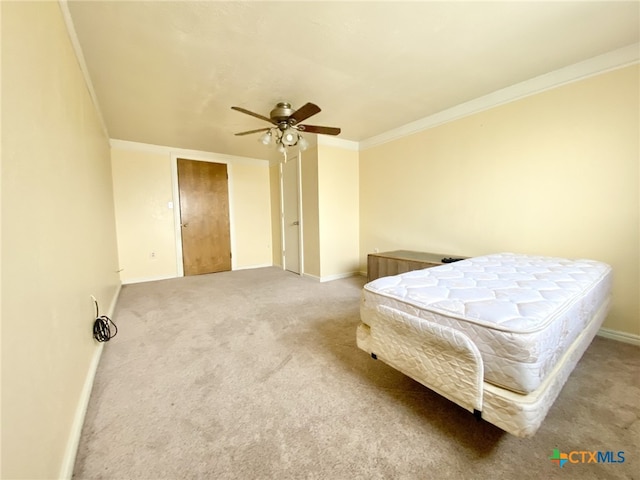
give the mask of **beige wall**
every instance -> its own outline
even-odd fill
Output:
[[[318,149],[314,147],[301,153],[301,184],[303,235],[304,274],[317,278],[321,278],[321,254],[319,212],[318,183]]]
[[[282,234],[280,221],[281,215],[280,168],[279,163],[271,163],[269,167],[270,198],[271,206],[272,245],[272,254],[273,264],[282,268]]]
[[[336,147],[323,145],[319,140],[318,151],[318,211],[320,246],[321,278],[327,280],[359,272],[358,256],[359,252],[359,157],[358,152]]]
[[[113,177],[121,277],[124,284],[174,277],[180,274],[180,264],[177,252],[181,251],[176,232],[176,222],[179,206],[175,169],[177,158],[227,163],[229,178],[229,197],[233,269],[251,268],[272,265],[271,211],[269,166],[266,161],[241,159],[204,152],[196,153],[175,149],[115,141],[112,150]],[[169,202],[173,203],[174,209],[169,208]]]
[[[127,150],[112,148],[111,158],[120,268],[122,282],[132,282],[164,278],[171,278],[177,276],[176,246],[173,209],[168,208],[169,202],[173,202],[171,163],[170,155],[166,154]]]
[[[75,437],[72,427],[81,403],[81,396],[91,363],[99,350],[91,335],[95,313],[91,294],[99,300],[102,314],[107,313],[119,286],[110,163],[108,142],[81,75],[57,2],[1,2],[2,22],[2,268],[2,396],[1,400],[2,478],[54,479],[62,474]]]
[[[593,77],[548,91],[360,152],[360,259],[363,270],[367,253],[375,250],[411,249],[457,255],[476,255],[506,251],[569,257],[588,257],[606,262],[614,266],[615,278],[613,307],[604,327],[636,335],[640,334],[639,179],[639,67],[635,65]]]
[[[238,163],[229,165],[230,189],[230,201],[234,232],[234,246],[233,251],[235,268],[248,268],[273,265],[271,242],[272,244],[269,165],[266,161],[254,164]]]

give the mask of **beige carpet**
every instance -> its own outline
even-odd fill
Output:
[[[531,439],[518,439],[485,422],[477,423],[472,415],[356,348],[355,332],[359,319],[359,298],[364,279],[359,277],[319,284],[273,267],[175,279],[123,287],[114,318],[121,332],[106,345],[96,378],[77,457],[74,479],[344,479],[579,478],[583,479],[638,478],[640,462],[639,384],[640,348],[597,337],[585,354],[537,434]],[[624,451],[625,463],[568,463],[561,469],[549,460],[555,448],[566,454],[572,451]]]

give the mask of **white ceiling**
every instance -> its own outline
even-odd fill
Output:
[[[319,2],[269,2],[193,2],[71,1],[66,2],[110,138],[266,159],[270,151],[256,141],[259,135],[236,137],[233,133],[268,126],[266,122],[229,109],[233,104],[267,116],[277,101],[288,100],[296,109],[310,100],[323,110],[304,123],[342,127],[341,139],[362,141],[497,90],[640,41],[640,2],[545,1],[459,2]]]

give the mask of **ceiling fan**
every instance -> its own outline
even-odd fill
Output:
[[[301,150],[307,149],[308,143],[299,133],[304,132],[331,135],[337,135],[341,132],[340,128],[302,124],[299,123],[320,112],[321,110],[318,106],[312,103],[307,103],[297,110],[293,110],[290,103],[286,102],[279,102],[271,112],[269,117],[264,116],[236,106],[231,106],[232,109],[263,120],[272,124],[273,126],[247,131],[236,133],[235,135],[239,136],[262,132],[266,132],[260,138],[261,142],[266,145],[271,144],[274,140],[280,151],[284,151],[286,147],[298,145]]]

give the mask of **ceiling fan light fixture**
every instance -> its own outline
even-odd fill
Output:
[[[300,152],[309,148],[309,141],[302,136],[300,132],[330,135],[340,135],[340,128],[323,126],[302,124],[302,122],[321,111],[317,105],[308,102],[296,110],[293,110],[289,102],[279,102],[267,117],[238,106],[231,106],[232,109],[270,123],[271,127],[235,133],[235,135],[244,135],[263,132],[258,141],[266,146],[274,145],[280,153],[286,153],[288,147],[297,146]]]
[[[272,131],[270,130],[266,132],[259,138],[259,142],[263,144],[264,145],[270,145],[272,142],[273,137],[272,136]]]
[[[305,151],[309,147],[309,143],[303,136],[299,135],[299,137],[298,146],[300,151]]]
[[[287,146],[291,146],[296,145],[300,137],[298,133],[295,129],[291,128],[288,128],[283,132],[281,140],[283,144]]]

